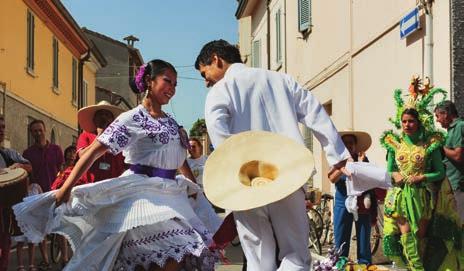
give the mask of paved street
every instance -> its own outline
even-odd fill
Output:
[[[225,255],[230,262],[230,264],[219,264],[216,270],[219,271],[242,271],[243,257],[242,251],[240,246],[235,246],[229,245],[226,250]],[[16,249],[14,246],[11,251],[10,260],[10,267],[7,271],[16,271],[17,269]],[[379,264],[385,264],[387,260],[382,254],[380,249],[373,257],[374,263]],[[355,242],[352,242],[350,252],[350,258],[355,258],[356,245]],[[36,263],[40,262],[42,258],[38,247],[36,247]],[[315,260],[322,259],[323,257],[308,250],[308,253],[311,253],[313,261]],[[59,264],[53,264],[53,271],[57,271],[62,269]],[[323,255],[327,254],[328,245],[323,248]],[[26,260],[27,250],[26,248],[23,253],[24,255],[24,260]],[[387,268],[385,265],[380,265],[385,268],[383,270]],[[223,213],[218,215],[223,216]],[[28,262],[25,262],[26,267]]]
[[[243,258],[242,253],[240,246],[235,247],[230,245],[226,250],[226,256],[231,263],[227,265],[223,264],[218,265],[217,271],[241,271],[242,269]],[[16,251],[14,247],[11,252],[11,256],[10,267],[7,271],[16,271],[17,266],[16,255]],[[36,248],[36,263],[40,262],[41,257],[38,248]],[[374,261],[383,261],[386,259],[378,255],[374,255]],[[60,265],[54,263],[52,271],[56,271],[61,270]],[[314,260],[321,259],[322,257],[312,252],[312,259]],[[328,247],[324,247],[324,255],[326,252]],[[25,249],[24,253],[28,252]],[[387,266],[382,266],[385,267]]]

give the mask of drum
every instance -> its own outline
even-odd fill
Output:
[[[27,179],[28,175],[26,171],[22,168],[10,169],[6,168],[0,170],[0,206],[4,207],[8,207],[20,202],[27,194]]]

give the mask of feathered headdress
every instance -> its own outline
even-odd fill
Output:
[[[442,98],[439,102],[446,100],[447,95],[446,91],[440,88],[434,88],[430,85],[430,81],[428,77],[426,77],[423,84],[419,76],[416,75],[412,77],[408,90],[409,94],[404,97],[401,89],[396,89],[394,92],[394,99],[396,107],[396,114],[394,118],[389,118],[389,120],[397,129],[401,129],[401,117],[404,110],[410,108],[414,108],[419,114],[419,119],[423,126],[424,137],[431,139],[431,145],[427,149],[427,153],[431,153],[436,148],[442,145],[445,139],[445,134],[434,126],[434,116],[433,112],[434,100],[435,95],[441,94]],[[388,139],[394,139],[399,140],[400,136],[392,130],[386,130],[380,138],[381,143],[385,148],[390,149],[392,145],[388,143]]]
[[[394,97],[396,108],[396,114],[395,118],[389,118],[390,122],[394,124],[397,129],[401,129],[401,116],[404,110],[408,108],[413,108],[417,110],[419,114],[420,120],[424,127],[428,131],[434,131],[436,130],[433,119],[433,104],[434,96],[438,94],[442,95],[441,101],[445,100],[447,96],[446,91],[440,88],[433,88],[430,84],[429,78],[426,77],[423,85],[420,78],[415,74],[411,80],[408,90],[409,94],[406,98],[406,102],[403,98],[402,91],[401,89],[396,89],[394,93]]]

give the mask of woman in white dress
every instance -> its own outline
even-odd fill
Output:
[[[189,179],[195,180],[186,162],[187,135],[174,119],[162,111],[162,105],[167,104],[175,93],[177,74],[175,68],[170,64],[161,60],[153,60],[141,67],[132,86],[134,91],[146,92],[141,105],[120,115],[94,142],[78,162],[61,188],[34,198],[28,198],[13,208],[23,232],[32,240],[41,238],[49,232],[57,232],[67,236],[75,252],[65,270],[172,270],[189,269],[214,270],[214,264],[217,258],[208,248],[212,241],[212,235],[193,211],[188,199],[188,194],[193,195],[199,191],[198,186],[185,178],[175,178],[176,168]],[[126,162],[131,167],[119,177],[73,188],[74,184],[96,159],[108,151],[115,155],[122,151]],[[55,209],[55,202],[59,207]]]
[[[207,159],[207,155],[203,155],[203,147],[199,139],[195,138],[189,138],[189,145],[190,147],[188,151],[191,156],[187,158],[187,162],[195,178],[197,185],[201,188],[201,192],[197,194],[197,197],[190,199],[191,203],[196,214],[201,220],[211,233],[216,233],[223,221],[216,213],[212,205],[206,198],[203,191],[203,184],[202,179],[204,167]]]

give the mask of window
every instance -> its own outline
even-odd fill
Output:
[[[253,40],[252,55],[252,67],[261,67],[261,59],[260,61],[261,55],[261,41],[259,40],[255,40],[254,42]]]
[[[281,10],[279,9],[276,13],[275,17],[276,35],[276,62],[277,64],[281,64],[282,60],[282,49],[281,44],[282,46],[281,39]]]
[[[58,89],[59,84],[58,75],[59,54],[59,50],[58,41],[56,38],[53,38],[53,87],[54,89]]]
[[[88,102],[88,83],[85,81],[83,81],[83,85],[82,106],[83,107],[87,106]]]
[[[298,0],[298,16],[299,32],[305,32],[309,30],[311,25],[311,0]]]
[[[77,106],[77,68],[77,61],[74,57],[72,60],[72,104],[76,106]]]
[[[31,11],[28,10],[27,13],[27,71],[31,73],[34,69],[34,38],[35,20],[34,16]]]
[[[305,126],[303,132],[304,143],[307,148],[312,151],[313,151],[313,134],[311,129]]]

